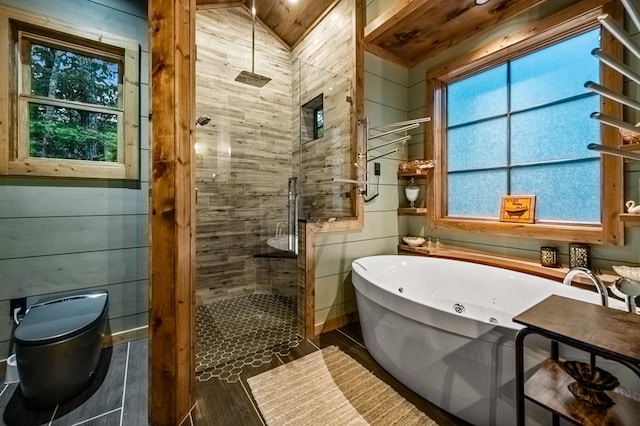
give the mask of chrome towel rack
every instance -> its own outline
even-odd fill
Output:
[[[636,58],[640,59],[640,47],[619,23],[608,14],[602,14],[597,17],[600,24],[610,32]],[[602,62],[640,86],[640,74],[626,64],[598,49],[595,49],[590,53]],[[592,81],[585,82],[585,88],[619,103],[640,111],[640,102],[613,91]],[[640,127],[628,123],[617,118],[596,112],[589,115],[602,123],[640,136]],[[640,161],[640,154],[627,150],[604,146],[599,144],[591,143],[586,148],[607,154]],[[640,28],[640,11],[633,0],[620,0],[623,6],[637,28]]]

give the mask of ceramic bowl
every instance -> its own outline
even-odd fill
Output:
[[[621,265],[619,266],[612,266],[613,270],[620,276],[634,281],[640,281],[640,267],[633,267]]]
[[[599,390],[612,390],[620,384],[617,378],[608,372],[599,368],[583,362],[575,361],[565,361],[561,363],[563,370],[579,383],[592,389]]]
[[[410,246],[418,246],[422,245],[425,241],[425,239],[421,237],[413,237],[407,236],[402,238],[404,242]]]

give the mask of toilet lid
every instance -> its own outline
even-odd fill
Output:
[[[14,335],[17,344],[28,345],[40,345],[54,342],[68,338],[81,333],[90,328],[103,319],[103,315],[106,311],[108,296],[106,291],[60,297],[39,302],[30,307],[20,324],[16,327]]]

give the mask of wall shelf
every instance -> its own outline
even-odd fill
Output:
[[[397,209],[398,213],[398,215],[425,215],[429,212],[428,211],[426,207],[402,207]]]
[[[620,221],[624,223],[626,228],[627,227],[640,227],[640,215],[636,214],[634,214],[624,213],[619,215],[619,217]]]
[[[419,182],[414,182],[420,187],[421,192],[415,207],[400,207],[397,209],[398,215],[411,216],[426,216],[428,212],[426,205],[426,196],[427,186],[426,177],[433,169],[433,167],[430,168],[413,170],[404,172],[399,170],[397,174],[399,180],[404,181],[414,180]],[[401,197],[405,202],[400,205],[407,203],[403,194]],[[400,185],[404,188],[404,183]]]
[[[398,178],[403,178],[408,179],[413,178],[417,179],[426,178],[426,176],[430,173],[432,169],[425,169],[427,170],[412,172],[398,172]]]

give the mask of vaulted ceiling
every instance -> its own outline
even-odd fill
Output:
[[[551,0],[398,0],[389,4],[388,8],[364,27],[364,40],[365,48],[376,55],[386,58],[408,67],[414,66],[426,58],[434,56],[467,40],[500,23],[541,5]],[[289,47],[294,47],[337,0],[331,0],[225,0],[196,0],[197,8],[208,8],[242,6],[250,10],[254,1],[258,18]],[[578,2],[581,0],[559,0],[564,5]]]
[[[290,47],[294,46],[336,0],[298,0],[294,2],[287,0],[255,0],[256,16]],[[239,6],[244,6],[251,10],[252,0],[239,1],[235,0],[196,0],[196,5],[200,8]]]

